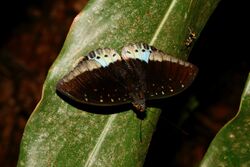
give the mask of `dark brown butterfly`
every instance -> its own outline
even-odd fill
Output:
[[[137,110],[141,112],[145,112],[145,100],[156,99],[169,97],[181,92],[191,84],[195,77],[199,69],[194,65],[190,63],[171,56],[147,44],[139,43],[126,45],[122,50],[121,57],[115,50],[108,48],[98,49],[89,53],[79,61],[72,71],[71,71],[58,82],[56,89],[63,94],[78,102],[92,105],[105,106],[119,105],[126,103],[132,103]]]

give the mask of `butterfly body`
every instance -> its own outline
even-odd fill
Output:
[[[57,90],[67,96],[78,102],[92,105],[107,106],[118,105],[126,103],[132,103],[137,110],[142,112],[146,109],[145,101],[151,99],[163,98],[171,96],[182,91],[192,83],[198,71],[197,67],[189,63],[168,55],[153,47],[143,43],[137,43],[135,44],[129,44],[123,48],[121,56],[114,50],[109,48],[103,49],[98,49],[89,53],[86,57],[80,60],[71,72],[64,76],[57,84]]]

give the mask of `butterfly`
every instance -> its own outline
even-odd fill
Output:
[[[90,52],[79,60],[74,68],[67,74],[63,78],[59,80],[56,86],[57,91],[70,98],[78,102],[91,105],[104,106],[108,106],[119,105],[131,102],[137,111],[144,112],[146,108],[145,104],[146,100],[166,98],[179,93],[186,89],[193,81],[197,74],[198,68],[192,64],[169,55],[154,47],[144,43],[134,43],[124,46],[122,49],[121,55],[113,49],[109,48],[98,49]]]

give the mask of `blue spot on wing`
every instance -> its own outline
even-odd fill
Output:
[[[100,64],[101,64],[102,67],[106,67],[111,63],[108,63],[105,59],[99,58],[101,59],[93,58]]]
[[[110,65],[110,63],[112,63],[118,60],[121,60],[121,58],[119,54],[113,49],[107,48],[102,48],[101,50],[101,48],[94,51],[92,51],[86,56],[90,59],[92,59],[99,63],[102,67],[106,67]]]
[[[124,47],[123,47],[122,51],[122,55],[123,59],[127,60],[128,59],[138,59],[142,61],[146,61],[144,62],[148,63],[150,55],[151,55],[152,51],[151,47],[149,45],[142,43],[134,43],[136,44],[131,44],[127,45]]]
[[[141,57],[140,55],[139,59],[144,61],[148,63],[149,58],[150,54],[151,54],[149,50],[144,51],[146,52],[141,52]]]

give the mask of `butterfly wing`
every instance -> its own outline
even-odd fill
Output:
[[[153,51],[149,58],[148,65],[146,71],[147,79],[146,77],[147,87],[147,99],[154,99],[163,98],[167,97],[172,96],[181,92],[191,85],[197,74],[198,70],[198,68],[194,65],[190,63],[176,58],[166,54],[156,49],[152,48]]]
[[[90,52],[86,57],[79,61],[73,70],[70,72],[59,81],[57,85],[57,90],[61,93],[78,102],[88,104],[104,106],[117,105],[127,103],[131,101],[124,86],[120,81],[119,77],[123,71],[123,62],[119,54],[115,50],[111,49],[98,49],[98,50]]]
[[[179,93],[186,89],[190,85],[194,79],[198,71],[198,68],[190,63],[176,58],[166,54],[163,52],[147,44],[143,43],[136,43],[134,44],[130,44],[124,47],[122,51],[122,57],[124,60],[129,59],[135,59],[142,62],[146,62],[145,71],[141,72],[146,76],[145,78],[146,86],[147,86],[145,94],[145,99],[156,99],[169,97]]]

